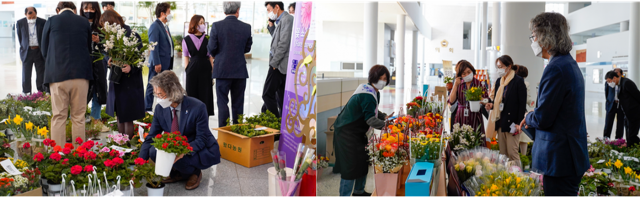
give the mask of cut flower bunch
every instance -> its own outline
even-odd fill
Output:
[[[406,135],[398,131],[392,131],[389,127],[385,127],[379,136],[377,135],[372,136],[370,140],[367,148],[369,152],[369,156],[370,160],[375,166],[376,173],[393,173],[397,172],[407,163],[408,151],[409,149]]]
[[[537,178],[533,178],[518,172],[511,173],[505,170],[500,170],[493,173],[484,175],[479,177],[475,176],[465,182],[464,185],[470,192],[472,196],[539,196],[541,191],[541,185]]]

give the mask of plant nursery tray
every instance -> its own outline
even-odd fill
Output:
[[[222,158],[249,168],[273,162],[272,160],[270,152],[273,148],[274,140],[274,135],[280,134],[279,130],[268,128],[264,130],[270,133],[264,135],[251,137],[251,138],[231,131],[231,126],[225,126],[225,127],[212,129],[218,131],[218,142],[220,146],[220,152]],[[256,125],[256,129],[263,126]]]

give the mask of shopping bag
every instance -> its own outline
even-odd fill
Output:
[[[397,189],[398,173],[379,173],[374,175],[376,192],[378,196],[396,196]]]

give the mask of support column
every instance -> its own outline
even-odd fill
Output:
[[[377,50],[378,48],[377,44],[378,22],[378,2],[365,2],[364,21],[364,55],[362,77],[368,77],[369,71],[372,66],[377,64]]]
[[[486,69],[487,65],[487,52],[486,50],[487,46],[488,38],[487,30],[488,32],[487,13],[488,2],[483,2],[482,5],[482,13],[481,17],[482,22],[481,27],[481,41],[480,52],[481,50],[479,62],[480,64],[475,67],[478,68]]]
[[[488,61],[489,62],[488,67],[489,65],[489,77],[491,81],[492,86],[497,78],[495,63],[495,61],[498,57],[498,54],[497,47],[500,46],[500,35],[501,27],[500,29],[501,24],[500,19],[500,2],[495,2],[493,3],[492,4],[493,8],[492,9],[492,45],[493,49],[490,53],[491,55]]]
[[[412,31],[412,42],[411,40],[412,46],[412,58],[411,65],[412,69],[409,71],[411,71],[411,75],[407,75],[411,77],[410,81],[407,82],[411,83],[407,86],[411,87],[417,84],[418,73],[417,69],[418,63],[418,41],[419,43],[418,36],[418,31]]]
[[[545,11],[545,2],[536,2],[532,3],[526,2],[503,2],[500,9],[501,13],[500,15],[503,23],[501,25],[501,40],[500,42],[502,55],[510,55],[515,63],[527,67],[529,74],[526,81],[530,82],[530,86],[529,93],[533,98],[537,98],[537,93],[536,88],[539,84],[544,68],[544,63],[543,59],[535,56],[530,46],[531,44],[527,38],[532,34],[528,27],[529,21],[537,15]]]
[[[396,93],[395,100],[395,109],[399,109],[404,103],[404,94],[403,90],[405,87],[405,64],[405,25],[406,15],[402,14],[397,15],[396,29],[394,35],[394,39],[396,47],[395,50],[395,61],[394,65],[396,69],[395,71],[396,75],[396,88],[395,95]],[[405,113],[403,112],[397,112],[400,113]]]
[[[624,22],[620,22],[620,32],[628,31],[629,29],[629,21],[622,21]]]
[[[630,79],[635,82],[640,82],[640,45],[637,43],[640,43],[640,2],[634,2],[629,4],[631,4],[631,8],[629,26],[629,65],[628,74]]]

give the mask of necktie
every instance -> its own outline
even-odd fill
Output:
[[[172,110],[173,118],[171,128],[171,132],[179,131],[178,118],[176,112],[176,110],[174,109]]]

